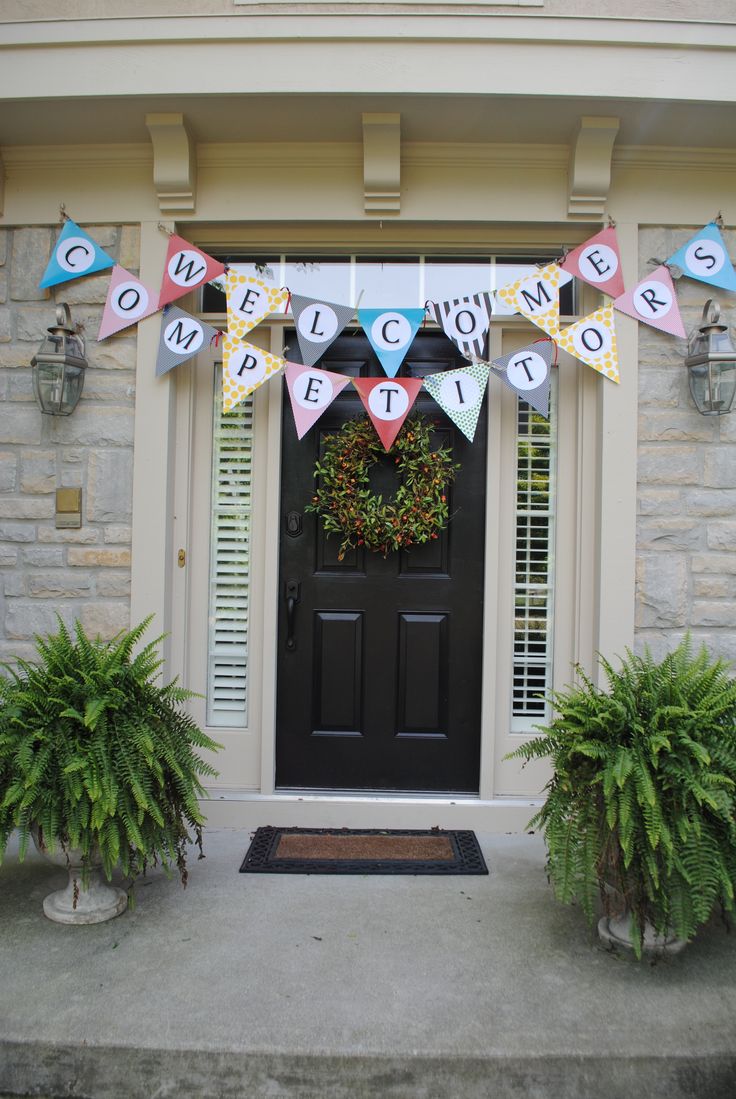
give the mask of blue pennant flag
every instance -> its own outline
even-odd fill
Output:
[[[358,318],[387,376],[395,377],[399,370],[419,328],[425,318],[425,310],[421,308],[393,309],[389,308],[379,309],[374,308],[358,310]]]
[[[113,267],[115,263],[86,232],[71,220],[67,219],[53,249],[52,254],[39,287],[46,288],[75,279],[79,277]]]
[[[678,266],[687,277],[730,291],[736,291],[736,273],[729,257],[721,234],[715,222],[709,223],[671,256],[666,262],[669,267]]]

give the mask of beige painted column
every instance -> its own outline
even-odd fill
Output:
[[[155,615],[149,637],[166,632],[170,627],[170,580],[174,564],[175,549],[171,546],[172,526],[171,503],[173,455],[173,409],[171,372],[162,378],[155,378],[155,365],[160,335],[161,316],[157,313],[141,321],[138,327],[134,445],[131,611],[131,622],[136,623],[151,613]],[[157,292],[161,282],[168,240],[155,221],[141,222],[140,278],[146,286]],[[168,663],[169,645],[167,640],[163,651]]]
[[[635,320],[616,311],[615,320],[621,381],[618,386],[601,377],[599,395],[599,440],[598,527],[600,539],[596,588],[596,617],[594,637],[596,651],[610,659],[623,654],[626,647],[633,647],[635,619],[636,506],[637,485],[636,481],[638,396],[638,327]],[[637,269],[638,251],[638,223],[618,223],[617,230],[626,287],[633,287],[640,277]]]

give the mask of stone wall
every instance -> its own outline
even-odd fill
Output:
[[[696,644],[705,643],[713,653],[736,662],[736,411],[720,418],[699,415],[690,397],[684,361],[685,343],[640,324],[637,588],[637,650],[646,644],[660,657],[689,630]],[[687,332],[700,322],[703,304],[710,297],[716,297],[732,323],[736,318],[736,295],[684,278],[675,284]],[[674,230],[647,229],[640,232],[639,276],[651,271],[650,258],[666,259],[695,233],[699,226]],[[723,233],[732,257],[736,249],[736,232]]]
[[[109,281],[109,271],[45,290],[38,289],[57,231],[50,228],[0,229],[0,563],[3,578],[0,593],[0,658],[30,654],[33,635],[55,629],[57,612],[68,624],[78,617],[89,633],[107,638],[129,624],[132,464],[136,338],[134,328],[97,344],[96,339]],[[68,302],[74,321],[84,325],[89,365],[80,404],[70,417],[43,416],[33,397],[30,361],[55,318],[56,301]],[[123,266],[136,272],[139,261],[139,231],[136,227],[84,227]],[[82,487],[82,528],[56,529],[54,520],[56,487]]]

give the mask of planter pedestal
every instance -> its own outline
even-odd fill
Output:
[[[598,931],[599,937],[607,946],[620,947],[633,952],[631,917],[630,912],[626,912],[616,917],[602,917],[598,923]],[[673,932],[665,936],[655,934],[654,928],[648,923],[645,927],[643,945],[642,950],[644,954],[655,955],[676,955],[687,945],[687,941],[676,938]]]
[[[69,880],[65,888],[49,894],[43,901],[43,909],[46,916],[56,922],[75,925],[88,925],[106,921],[119,915],[126,909],[128,901],[127,894],[124,890],[107,882],[103,877],[101,863],[94,863],[82,872],[82,858],[80,850],[67,848],[60,842],[53,853],[40,844],[36,832],[33,837],[39,851],[49,862],[68,870]]]

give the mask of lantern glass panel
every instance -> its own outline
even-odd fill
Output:
[[[705,415],[722,415],[730,411],[736,392],[736,361],[705,363],[689,367],[688,376],[690,391],[698,410]]]
[[[84,382],[84,369],[78,366],[69,364],[37,361],[33,373],[34,393],[43,413],[51,415],[70,415],[76,406],[81,395]]]

